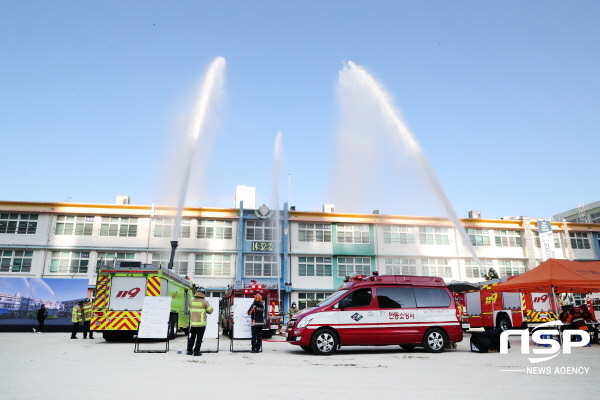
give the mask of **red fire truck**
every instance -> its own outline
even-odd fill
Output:
[[[556,320],[558,315],[557,305],[551,293],[527,293],[495,292],[493,287],[514,277],[495,279],[478,283],[480,290],[469,291],[464,294],[465,312],[471,328],[482,328],[486,329],[501,328],[505,330],[514,327],[533,327],[544,322]]]
[[[260,294],[263,298],[268,314],[268,319],[263,329],[263,338],[270,338],[278,331],[281,320],[281,316],[279,308],[279,289],[277,284],[269,284],[259,283],[255,280],[251,280],[249,284],[242,281],[234,281],[228,288],[222,300],[221,319],[221,326],[223,330],[223,334],[231,337],[233,334],[234,308],[233,306],[236,298],[253,298],[256,294]]]

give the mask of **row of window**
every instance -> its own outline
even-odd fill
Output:
[[[433,258],[385,258],[382,272],[386,274],[401,275],[437,276],[445,278],[453,278],[453,271],[449,259]],[[195,254],[193,275],[201,276],[230,277],[234,271],[233,256],[229,254]],[[52,251],[49,269],[49,273],[82,274],[88,272],[90,252],[82,251]],[[275,277],[279,275],[279,266],[276,256],[247,254],[244,260],[244,275],[250,277]],[[11,250],[0,250],[0,272],[31,272],[33,251]],[[298,276],[333,277],[332,257],[319,257],[307,256],[298,258]],[[371,275],[371,257],[338,257],[338,278],[353,274]],[[499,276],[506,277],[525,273],[525,262],[521,260],[498,260]],[[133,260],[136,255],[132,252],[98,252],[97,256],[100,265],[110,265],[114,260],[119,261]],[[474,260],[466,260],[466,277],[471,278],[483,278],[488,268],[492,266],[492,260],[480,260],[484,268],[480,268]],[[174,271],[181,275],[188,275],[188,255],[184,253],[177,253],[173,265]],[[152,253],[152,264],[156,266],[169,264],[170,252]]]
[[[415,227],[390,225],[384,227],[384,244],[416,244],[418,239],[420,245],[449,245],[449,229],[436,227]],[[493,242],[498,247],[523,247],[523,240],[519,231],[509,230],[466,229],[472,246],[491,246]],[[38,214],[1,213],[0,218],[0,233],[36,234]],[[54,234],[61,235],[92,236],[94,216],[58,215]],[[138,229],[138,217],[101,217],[99,236],[137,237]],[[233,239],[233,222],[229,220],[207,220],[197,219],[196,238],[203,239]],[[280,240],[280,231],[276,220],[247,220],[245,239],[255,241],[273,241]],[[345,224],[337,223],[337,243],[370,244],[369,224]],[[179,238],[191,238],[191,219],[185,218],[180,221],[179,227],[175,229],[175,220],[171,218],[155,218],[153,237],[172,237],[173,231],[177,229]],[[299,223],[298,240],[302,242],[332,242],[331,225],[319,223]],[[591,249],[588,233],[582,232],[569,233],[571,248],[576,249]],[[561,248],[558,233],[554,233],[554,247]],[[536,247],[540,247],[539,233],[534,231]]]

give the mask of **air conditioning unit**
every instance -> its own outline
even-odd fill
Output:
[[[471,218],[476,219],[480,219],[481,217],[481,211],[477,211],[473,210],[468,212],[468,217]]]

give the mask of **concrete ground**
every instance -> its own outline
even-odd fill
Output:
[[[438,354],[426,353],[420,349],[405,351],[396,346],[374,347],[343,347],[332,356],[316,356],[288,343],[280,336],[263,342],[263,353],[230,352],[231,341],[221,335],[218,353],[205,353],[200,357],[185,356],[185,338],[182,334],[170,343],[170,351],[166,353],[134,353],[134,343],[107,343],[102,338],[70,340],[70,333],[50,333],[37,334],[31,333],[0,333],[0,374],[1,380],[0,399],[148,399],[205,398],[228,399],[270,398],[303,399],[442,398],[531,399],[598,398],[600,378],[600,345],[576,348],[569,354],[560,353],[550,361],[532,364],[527,358],[541,355],[520,353],[521,346],[518,338],[511,339],[512,347],[508,354],[470,352],[469,335],[454,349]],[[164,343],[146,342],[140,344],[140,350],[164,348]],[[234,350],[249,350],[249,340],[234,341]],[[208,339],[203,344],[203,351],[217,349],[217,339]],[[531,350],[541,348],[531,345]]]

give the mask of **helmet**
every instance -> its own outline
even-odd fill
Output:
[[[85,302],[83,303],[88,303],[92,301],[88,298],[87,298],[83,300]]]
[[[291,306],[294,307],[296,307],[296,303],[294,301]]]
[[[255,301],[262,301],[262,296],[260,294],[256,294],[254,298]]]
[[[82,300],[78,302],[78,305],[83,305],[84,303],[84,301]]]
[[[194,296],[203,297],[205,296],[206,292],[205,288],[203,287],[197,287]]]

